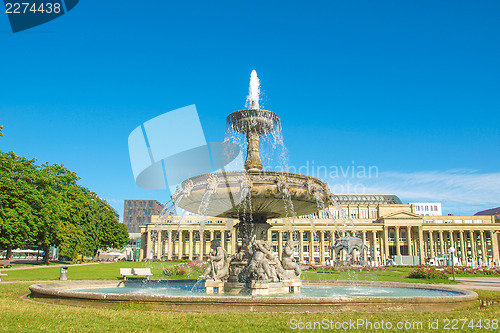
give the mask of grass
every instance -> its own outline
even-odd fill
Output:
[[[68,280],[117,280],[122,278],[119,273],[119,268],[150,268],[153,275],[151,278],[161,278],[163,275],[163,268],[173,265],[178,264],[177,262],[153,262],[149,263],[143,262],[116,262],[112,263],[105,263],[86,265],[68,265]],[[9,275],[2,277],[2,281],[27,281],[50,280],[58,280],[60,273],[60,267],[43,266],[39,268],[10,270],[5,268],[2,272]],[[182,278],[194,278],[196,277],[183,276]]]
[[[423,329],[407,330],[394,328],[385,330],[355,329],[347,329],[341,331],[390,332],[429,332],[428,323],[438,321],[440,329],[433,331],[442,332],[446,320],[467,318],[468,322],[473,318],[475,325],[480,320],[490,319],[498,318],[500,313],[500,303],[481,309],[477,307],[454,312],[432,313],[397,313],[393,312],[377,313],[302,313],[298,314],[286,313],[183,313],[161,312],[145,312],[146,308],[138,303],[121,304],[113,308],[81,308],[66,306],[56,306],[22,300],[19,296],[27,294],[30,283],[2,283],[0,287],[0,306],[1,320],[0,331],[7,332],[164,332],[218,332],[223,330],[229,332],[278,332],[291,331],[291,320],[306,323],[320,322],[326,320],[336,322],[345,322],[361,320],[372,322],[390,322],[395,326],[397,322],[421,322]],[[478,291],[480,298],[500,301],[500,291]],[[459,332],[474,332],[482,329],[466,327]]]
[[[475,326],[480,319],[483,326],[486,319],[498,319],[500,314],[500,303],[483,308],[476,307],[454,312],[434,313],[395,312],[373,313],[302,313],[298,314],[284,313],[180,313],[148,311],[148,306],[137,302],[121,303],[109,308],[83,308],[51,305],[23,300],[20,296],[28,294],[30,283],[22,282],[0,283],[0,332],[147,332],[179,331],[184,332],[217,332],[222,330],[230,332],[276,332],[291,331],[294,321],[305,323],[324,322],[345,322],[362,320],[373,323],[390,322],[395,326],[398,322],[409,323],[413,322],[422,323],[422,329],[399,329],[371,330],[364,327],[357,329],[347,329],[341,331],[392,332],[420,332],[429,331],[428,323],[438,321],[439,329],[432,331],[443,331],[445,320],[468,318],[467,325],[473,318]],[[120,279],[119,268],[150,267],[155,278],[161,277],[163,268],[176,264],[175,262],[155,262],[149,263],[119,262],[91,265],[69,266],[69,279]],[[406,282],[434,282],[428,280],[410,279],[406,277],[412,269],[404,267],[394,267],[384,271],[370,272],[344,272],[322,273],[307,271],[302,274],[304,279],[345,279]],[[45,267],[15,270],[2,270],[9,275],[2,281],[45,280],[53,280],[59,277],[59,267]],[[500,291],[476,290],[481,299],[500,302]],[[465,327],[459,332],[471,332],[481,330],[477,327]]]

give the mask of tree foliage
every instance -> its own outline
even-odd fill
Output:
[[[45,253],[45,262],[49,261],[49,249],[52,244],[58,246],[62,256],[75,260],[79,255],[96,256],[98,249],[111,247],[120,248],[124,246],[128,240],[128,235],[125,225],[119,223],[116,212],[110,205],[88,189],[77,184],[78,176],[73,172],[61,165],[53,164],[35,165],[36,160],[28,160],[22,157],[16,156],[13,152],[7,153],[0,152],[0,247],[6,247],[8,251],[13,248],[21,247],[31,244],[37,244],[43,246]]]

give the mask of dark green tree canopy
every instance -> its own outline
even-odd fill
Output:
[[[120,248],[128,242],[128,233],[125,226],[118,221],[117,213],[108,203],[86,188],[78,185],[78,175],[61,165],[51,164],[36,165],[36,160],[28,160],[11,152],[7,153],[0,152],[0,247],[6,247],[8,251],[13,248],[20,247],[30,244],[39,244],[44,247],[47,261],[50,244],[59,247],[61,255],[73,259],[80,255],[96,255],[99,249],[111,247]]]

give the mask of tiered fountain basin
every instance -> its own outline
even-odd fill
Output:
[[[251,200],[251,213],[256,216],[264,216],[270,219],[290,216],[290,207],[284,201],[288,195],[296,216],[307,215],[318,211],[318,195],[324,203],[329,202],[329,193],[328,186],[318,178],[292,173],[273,171],[252,171],[236,171],[205,174],[188,179],[182,183],[184,197],[179,201],[179,206],[188,211],[197,212],[207,191],[211,191],[210,197],[205,215],[227,218],[237,218],[249,210],[248,203],[244,200],[245,196],[241,193],[246,190],[250,192]]]
[[[468,290],[460,290],[446,286],[441,286],[388,282],[356,281],[355,287],[350,281],[303,281],[302,293],[272,296],[210,295],[205,294],[205,287],[194,280],[153,280],[150,281],[71,281],[37,284],[30,286],[31,296],[36,301],[77,306],[115,306],[122,303],[133,301],[143,305],[147,310],[190,312],[342,312],[361,311],[365,312],[396,311],[454,311],[475,305],[478,294]]]

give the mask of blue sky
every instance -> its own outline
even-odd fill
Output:
[[[332,188],[347,190],[347,182],[358,186],[357,191],[397,194],[403,201],[440,201],[445,213],[465,214],[500,205],[500,126],[500,20],[500,1],[276,1],[188,1],[176,3],[157,0],[84,0],[65,16],[33,29],[13,35],[5,14],[0,15],[2,79],[0,83],[0,123],[5,127],[0,149],[54,163],[64,164],[82,178],[81,183],[105,198],[122,213],[124,199],[155,199],[166,203],[169,193],[142,189],[135,185],[128,154],[127,139],[132,130],[147,120],[169,111],[192,104],[196,105],[207,141],[223,141],[226,117],[231,112],[244,107],[251,69],[256,69],[262,82],[263,106],[281,115],[284,137],[292,166],[325,166],[327,170],[376,167],[377,173],[369,177],[324,175]]]

